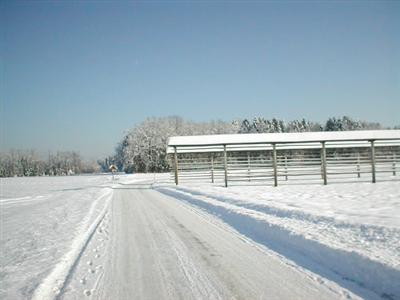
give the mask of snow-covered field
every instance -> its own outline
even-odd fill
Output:
[[[335,284],[348,291],[340,294],[350,298],[383,299],[400,299],[400,183],[398,179],[373,184],[365,182],[338,183],[326,186],[311,184],[286,185],[277,187],[258,185],[235,186],[227,188],[209,184],[187,184],[176,186],[168,182],[169,175],[120,175],[115,182],[108,175],[88,176],[22,178],[1,179],[0,207],[1,217],[0,256],[0,299],[52,299],[58,296],[63,299],[79,299],[85,296],[97,298],[93,288],[105,284],[102,278],[112,278],[113,274],[107,274],[107,257],[118,253],[113,247],[120,247],[124,242],[111,237],[111,227],[115,232],[115,216],[118,212],[111,213],[112,204],[117,201],[122,208],[137,197],[139,206],[147,216],[132,223],[151,222],[153,215],[159,218],[153,226],[161,231],[162,212],[168,213],[164,205],[171,204],[171,211],[176,218],[189,219],[186,225],[194,226],[197,221],[190,225],[188,212],[193,211],[199,216],[206,215],[208,221],[220,228],[221,224],[249,243],[264,250],[279,260],[289,262],[291,266],[302,274],[315,274],[318,283],[327,285],[335,291]],[[176,226],[176,232],[166,231],[170,235],[183,234],[193,238],[189,231],[182,231],[181,227]],[[142,188],[148,190],[156,190],[173,198],[142,192]],[[212,255],[216,265],[223,263],[223,256]],[[196,261],[189,262],[193,254],[183,253],[192,267],[196,268]],[[153,214],[149,211],[152,206],[161,209]],[[129,262],[123,268],[122,273],[129,272]],[[167,216],[163,222],[172,222],[172,218]],[[135,242],[131,240],[128,247],[134,247]],[[141,238],[141,231],[132,231]],[[150,235],[143,241],[152,242]],[[126,236],[122,232],[114,236]],[[147,207],[146,201],[154,204]],[[108,296],[110,289],[103,292]],[[207,236],[205,232],[198,231],[202,235]],[[216,248],[217,253],[224,248]],[[121,192],[115,199],[116,192]],[[229,259],[228,252],[224,259]],[[129,219],[128,211],[125,217]]]
[[[154,175],[116,176],[117,180],[113,182],[110,175],[83,176],[4,178],[0,178],[0,215],[1,219],[0,248],[0,263],[1,267],[0,278],[0,299],[23,299],[30,298],[36,291],[37,299],[46,298],[46,293],[50,290],[56,294],[62,289],[65,281],[74,265],[81,254],[96,227],[102,220],[105,214],[112,196],[112,188],[119,180],[129,182],[154,179]]]
[[[110,178],[105,176],[81,176],[77,177],[46,177],[24,178],[11,178],[1,179],[1,235],[0,239],[1,247],[0,255],[1,269],[1,282],[0,299],[20,299],[29,298],[38,286],[62,259],[64,265],[73,263],[81,245],[77,245],[106,203],[111,194],[110,183]],[[67,256],[73,246],[76,252]]]

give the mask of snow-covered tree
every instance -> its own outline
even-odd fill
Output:
[[[326,122],[325,127],[316,122],[312,122],[305,119],[293,120],[288,122],[275,118],[269,120],[262,117],[256,117],[251,120],[245,119],[241,120],[237,119],[232,122],[227,122],[219,120],[215,120],[208,122],[192,122],[176,116],[171,117],[155,118],[149,118],[140,123],[130,130],[128,132],[117,146],[114,155],[98,162],[105,171],[107,162],[115,164],[119,169],[129,173],[132,172],[155,172],[167,170],[169,167],[166,152],[167,143],[170,136],[216,134],[243,133],[308,132],[312,131],[333,130],[352,130],[365,129],[366,126],[373,126],[372,123],[353,121],[350,117],[331,118]]]

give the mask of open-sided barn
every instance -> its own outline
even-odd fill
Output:
[[[169,137],[167,152],[170,156],[174,179],[176,184],[183,180],[191,180],[215,182],[223,182],[226,187],[229,182],[256,181],[270,181],[276,187],[281,180],[287,181],[295,178],[310,179],[320,178],[322,183],[327,184],[330,178],[336,178],[346,176],[360,177],[369,174],[372,182],[376,182],[378,176],[383,173],[397,176],[400,166],[400,130],[376,130],[372,131],[307,132],[297,133],[230,134],[226,135],[180,136]]]

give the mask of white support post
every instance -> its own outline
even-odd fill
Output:
[[[375,153],[374,140],[372,140],[370,141],[371,145],[371,163],[372,179],[372,183],[376,183],[376,166]]]
[[[277,169],[277,157],[276,148],[276,144],[272,144],[273,146],[273,168],[274,182],[274,186],[276,187],[278,186]]]
[[[396,153],[394,149],[393,151],[393,165],[392,163],[393,171],[393,176],[396,176]]]
[[[325,142],[321,142],[322,146],[321,152],[321,156],[322,172],[323,181],[324,185],[327,185],[327,170],[326,155],[326,151]]]
[[[359,179],[361,177],[360,168],[360,153],[358,150],[357,155],[357,175]]]
[[[178,147],[174,146],[174,161],[175,177],[175,183],[177,186],[179,182],[178,181],[178,163],[177,148]]]
[[[227,154],[226,145],[223,145],[224,149],[224,173],[225,183],[225,187],[228,187],[228,178],[227,161]]]

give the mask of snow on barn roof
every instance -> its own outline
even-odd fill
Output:
[[[369,146],[368,141],[374,140],[377,141],[377,146],[400,146],[400,130],[365,130],[363,131],[343,131],[321,132],[282,133],[233,134],[209,135],[185,136],[174,136],[169,138],[168,144],[167,153],[173,153],[175,145],[179,153],[198,152],[215,152],[222,151],[222,146],[226,144],[228,151],[246,151],[271,149],[271,144],[276,144],[278,149],[296,149],[321,148],[321,142],[326,142],[326,147],[362,147]]]

